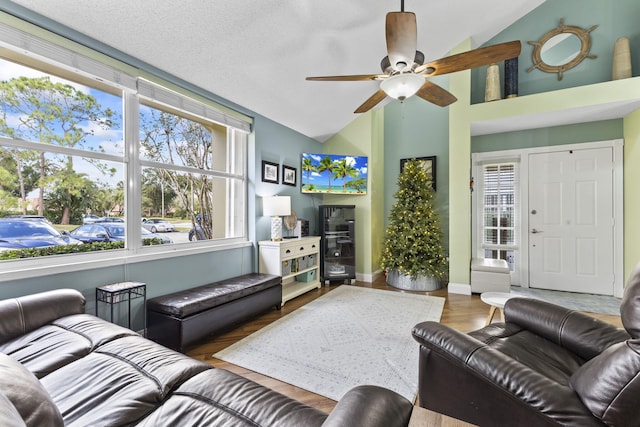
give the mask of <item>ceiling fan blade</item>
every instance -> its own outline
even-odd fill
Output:
[[[410,12],[391,12],[386,15],[386,39],[388,55],[392,68],[399,71],[413,64],[416,52],[417,44],[417,32],[416,17],[414,13]]]
[[[375,93],[354,111],[354,113],[363,113],[368,111],[375,106],[380,102],[385,99],[387,95],[383,90],[380,89]]]
[[[421,87],[416,93],[416,95],[423,99],[441,107],[445,107],[457,101],[456,97],[448,91],[438,85],[433,83],[426,79],[424,83]]]
[[[440,75],[470,69],[494,63],[516,57],[521,53],[521,41],[512,41],[491,46],[481,48],[458,54],[439,59],[417,67],[415,73],[423,73],[428,76]]]
[[[366,75],[354,75],[332,76],[308,77],[306,77],[306,80],[313,81],[358,81],[377,80],[381,80],[387,78],[388,76],[384,74],[368,74]]]

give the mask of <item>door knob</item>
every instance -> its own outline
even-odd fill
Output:
[[[534,229],[531,230],[532,235],[533,234],[541,233],[544,231],[538,230],[534,228]]]

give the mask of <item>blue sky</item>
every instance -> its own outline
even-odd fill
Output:
[[[318,166],[322,158],[329,156],[333,162],[337,162],[339,160],[344,158],[347,159],[347,163],[359,170],[359,176],[356,178],[349,178],[348,181],[361,178],[367,180],[367,171],[368,165],[366,156],[354,156],[344,155],[303,153],[302,158],[306,157],[311,159],[314,166]],[[324,186],[328,185],[328,173],[324,172],[321,174],[316,172],[312,172],[308,180],[307,176],[307,172],[302,169],[301,178],[301,184],[311,184]],[[331,184],[340,186],[343,184],[342,179],[331,178]]]
[[[44,73],[38,70],[23,66],[0,58],[0,81],[7,81],[13,78],[21,76],[36,78],[47,76],[54,82],[59,82],[71,85],[77,90],[91,95],[96,98],[102,109],[108,108],[116,112],[116,116],[112,120],[116,121],[115,129],[102,129],[94,123],[87,122],[82,125],[83,129],[94,134],[86,137],[85,148],[98,151],[100,146],[106,154],[124,156],[124,146],[122,124],[122,98],[87,86]],[[74,170],[79,173],[84,173],[95,182],[100,182],[114,185],[124,179],[123,164],[103,161],[101,162],[118,170],[113,177],[101,173],[91,164],[78,157],[74,157]],[[15,127],[19,122],[19,116],[7,116],[7,122]],[[52,153],[47,156],[53,157]]]

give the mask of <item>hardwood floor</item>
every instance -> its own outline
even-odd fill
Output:
[[[287,302],[280,311],[272,310],[252,320],[189,351],[188,355],[217,367],[226,369],[323,411],[330,412],[337,403],[332,400],[246,369],[212,357],[216,353],[276,320],[290,313],[303,305],[336,288],[339,285],[330,285],[307,293]],[[481,301],[478,295],[470,295],[448,294],[446,288],[435,291],[423,293],[428,295],[445,297],[446,301],[441,319],[442,323],[464,332],[468,332],[483,327],[489,311],[489,307]],[[356,282],[355,286],[374,288],[398,292],[402,292],[386,284],[382,278],[372,283]],[[620,316],[590,314],[595,317],[621,327]],[[494,321],[500,321],[499,316],[495,316]]]

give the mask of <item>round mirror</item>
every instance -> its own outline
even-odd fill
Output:
[[[572,61],[580,54],[582,43],[580,39],[575,34],[567,33],[562,33],[554,36],[543,44],[541,47],[541,58],[544,63],[551,66],[562,66]]]
[[[558,80],[562,80],[563,72],[576,66],[586,58],[594,59],[597,57],[589,53],[591,43],[589,33],[599,26],[595,25],[586,30],[575,26],[565,26],[562,18],[558,27],[548,32],[537,41],[529,41],[528,43],[534,46],[532,57],[533,65],[526,71],[530,72],[534,69],[539,69],[540,71],[558,74]]]

